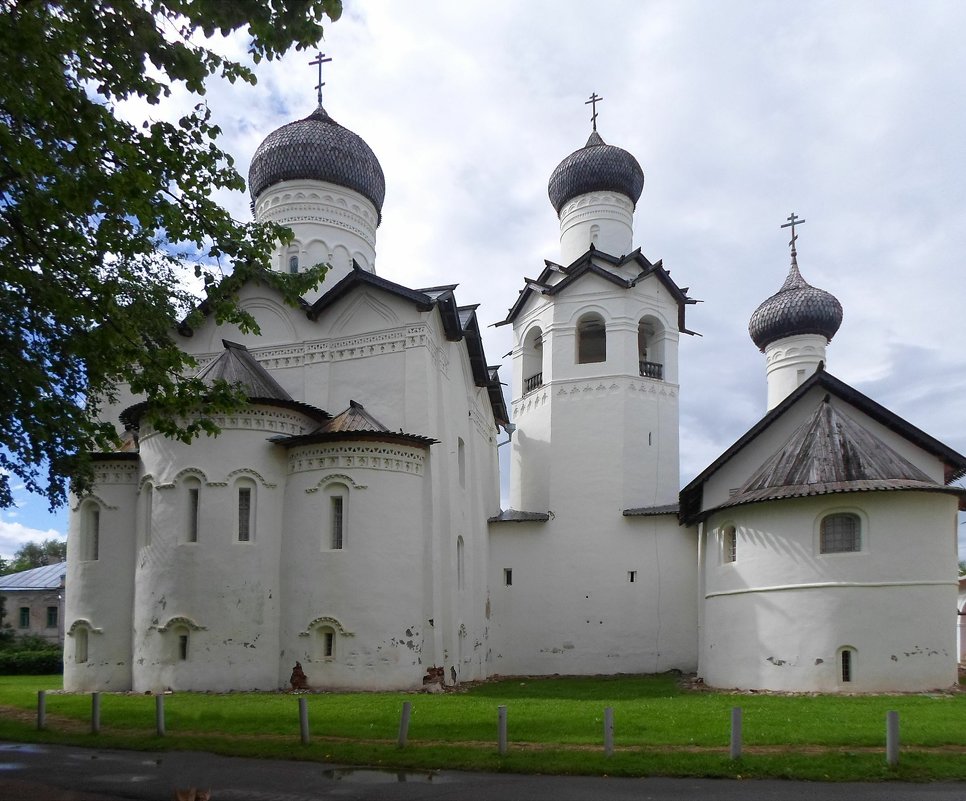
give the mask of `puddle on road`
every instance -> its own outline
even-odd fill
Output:
[[[439,774],[431,772],[381,770],[368,768],[336,768],[322,770],[323,777],[335,780],[366,784],[393,783],[439,783],[444,780]]]
[[[16,751],[22,753],[35,753],[39,754],[48,752],[44,746],[29,744],[7,743],[5,744],[0,744],[0,752],[11,751]]]
[[[0,763],[0,771],[13,770],[19,770],[23,769],[27,767],[26,763],[12,763]]]

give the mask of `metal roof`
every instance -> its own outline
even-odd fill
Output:
[[[385,195],[385,178],[379,161],[367,143],[358,135],[334,121],[320,104],[310,116],[275,129],[260,145],[253,156],[249,172],[249,187],[252,198],[256,198],[266,189],[282,181],[304,179],[324,181],[356,191],[372,202],[381,222],[381,212]]]
[[[548,186],[548,196],[558,215],[568,201],[580,195],[595,191],[615,191],[627,196],[635,206],[643,191],[644,179],[643,169],[633,155],[619,147],[607,145],[595,130],[589,137],[585,146],[570,154],[560,162],[551,175]]]
[[[12,591],[49,590],[61,588],[67,570],[67,565],[64,561],[10,574],[0,576],[0,592]]]
[[[525,285],[514,304],[508,311],[507,318],[493,325],[498,326],[512,324],[534,292],[552,296],[564,291],[585,275],[596,275],[622,288],[631,289],[643,280],[652,275],[663,285],[678,303],[678,330],[682,333],[695,334],[686,328],[685,311],[687,305],[694,305],[700,301],[688,297],[688,287],[679,287],[664,267],[662,260],[652,263],[637,249],[631,253],[617,257],[599,250],[592,243],[589,250],[565,268],[546,260],[545,265],[537,279],[525,279]],[[599,262],[617,268],[635,264],[639,271],[633,278],[625,278],[594,262]],[[554,283],[549,283],[551,277],[562,273],[564,277]]]
[[[290,436],[279,436],[270,438],[271,442],[287,447],[324,442],[351,440],[359,440],[400,443],[426,448],[439,441],[430,437],[391,431],[367,411],[361,403],[350,400],[350,407],[338,415],[327,421],[309,434]]]

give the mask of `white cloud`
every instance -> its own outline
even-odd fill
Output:
[[[0,520],[0,557],[8,559],[13,557],[15,553],[20,547],[29,542],[40,542],[47,539],[64,539],[64,535],[55,529],[41,530],[29,527],[21,523],[4,520]]]

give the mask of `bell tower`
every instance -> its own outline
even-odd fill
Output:
[[[618,513],[627,508],[676,504],[679,481],[678,422],[678,340],[684,328],[684,307],[695,302],[672,280],[660,261],[653,263],[637,249],[632,251],[634,209],[643,191],[644,173],[633,154],[606,143],[596,130],[596,93],[589,102],[594,104],[593,130],[586,144],[563,159],[551,175],[547,192],[560,222],[560,263],[548,261],[537,278],[528,280],[503,324],[513,324],[513,417],[517,427],[512,439],[510,506],[524,511],[606,508]]]

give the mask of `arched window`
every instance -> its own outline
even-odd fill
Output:
[[[237,502],[236,513],[236,530],[238,542],[254,542],[256,529],[255,525],[256,519],[256,488],[253,479],[243,478],[236,483]]]
[[[856,662],[855,657],[856,653],[854,648],[846,646],[839,650],[838,659],[838,678],[841,683],[852,683],[855,679],[855,674]]]
[[[288,258],[288,270],[290,274],[295,274],[299,272],[299,258],[297,254],[290,254]]]
[[[324,512],[326,524],[323,532],[322,547],[332,550],[341,550],[345,548],[347,536],[347,526],[349,518],[349,489],[345,484],[334,483],[326,487],[325,496],[326,508]]]
[[[861,551],[861,528],[859,516],[853,513],[837,513],[828,515],[822,519],[820,533],[820,552],[824,554],[856,552]]]
[[[600,227],[597,223],[590,226],[590,244],[596,247],[599,245]]]
[[[737,556],[737,533],[734,525],[729,525],[723,530],[722,547],[722,561],[726,563],[732,563],[736,562]]]
[[[604,321],[601,315],[596,313],[589,313],[582,316],[577,323],[577,360],[578,364],[606,362],[606,330]]]
[[[198,543],[201,491],[201,482],[197,477],[191,476],[184,480],[185,541],[191,543]]]
[[[86,627],[80,626],[73,632],[74,642],[74,661],[79,664],[87,662],[88,658],[88,631]]]
[[[543,342],[542,331],[538,326],[528,332],[525,338],[523,349],[523,371],[524,393],[530,392],[543,385]]]
[[[664,376],[664,368],[663,339],[657,336],[660,329],[659,324],[652,318],[642,318],[638,325],[638,351],[640,372],[641,376],[662,380]]]
[[[95,501],[87,501],[84,506],[81,518],[81,558],[86,561],[95,561],[99,559],[100,520],[101,512],[100,507]]]

